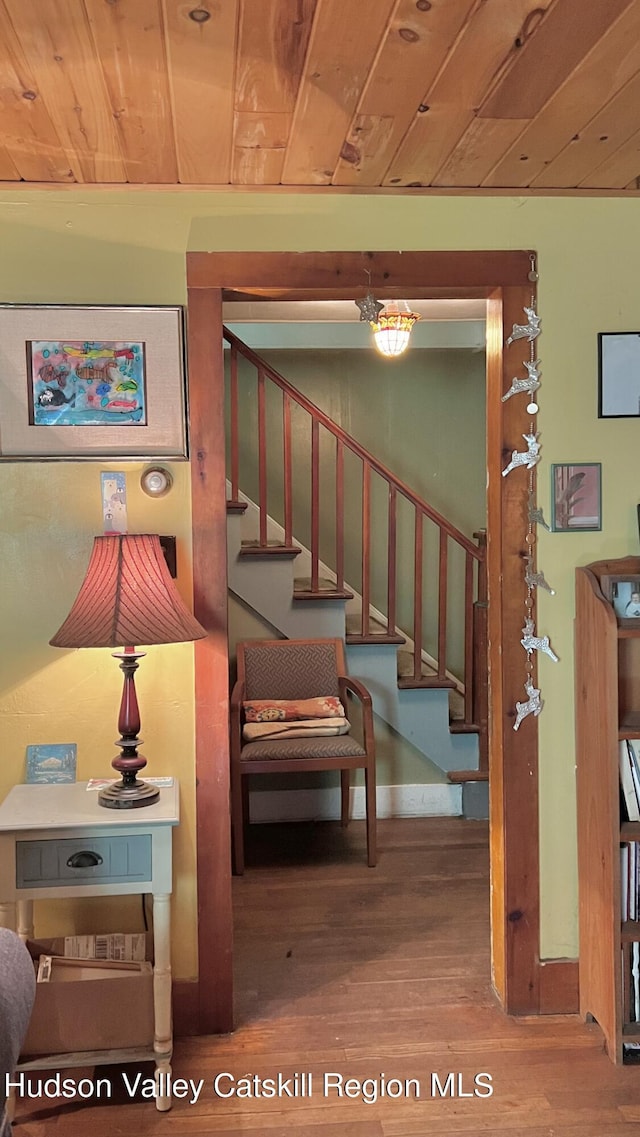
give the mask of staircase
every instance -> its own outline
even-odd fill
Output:
[[[472,784],[487,780],[486,709],[486,588],[484,531],[472,542],[413,492],[232,333],[224,329],[229,351],[229,394],[228,569],[230,590],[281,634],[294,638],[337,636],[346,639],[349,671],[362,678],[372,692],[375,713],[448,775],[449,780]],[[308,420],[310,453],[300,457],[300,415]],[[456,594],[458,618],[451,619]]]

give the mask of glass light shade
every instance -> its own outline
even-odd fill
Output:
[[[400,355],[407,349],[413,325],[420,317],[407,308],[407,312],[401,312],[396,304],[389,304],[379,315],[377,321],[371,323],[374,335],[375,346],[380,353],[386,357],[395,357]]]

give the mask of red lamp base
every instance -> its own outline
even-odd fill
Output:
[[[136,779],[127,785],[124,779],[100,790],[98,797],[99,804],[104,807],[114,809],[133,809],[143,807],[159,800],[160,792],[157,787]]]
[[[136,652],[134,648],[125,648],[123,653],[113,653],[115,658],[120,660],[120,667],[124,674],[124,681],[118,723],[121,736],[116,742],[123,752],[112,760],[112,765],[122,779],[99,791],[98,801],[101,806],[113,809],[133,809],[152,804],[159,799],[160,793],[158,788],[138,779],[137,775],[146,765],[146,758],[136,750],[143,742],[138,736],[140,719],[134,680],[134,674],[138,667],[137,659],[144,657],[144,653]]]

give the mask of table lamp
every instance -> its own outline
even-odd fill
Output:
[[[146,760],[136,749],[143,742],[138,736],[140,721],[134,678],[139,659],[145,656],[133,646],[191,641],[205,637],[206,631],[189,611],[177,590],[168,570],[158,535],[114,534],[96,537],[86,574],[69,615],[50,641],[51,646],[71,648],[124,646],[122,651],[112,655],[119,660],[124,679],[118,722],[121,737],[116,742],[123,752],[113,759],[112,766],[121,776],[121,780],[100,791],[98,801],[107,808],[137,808],[151,804],[159,798],[158,788],[138,779],[137,775],[146,765]]]

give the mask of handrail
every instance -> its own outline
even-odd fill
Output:
[[[369,452],[315,404],[293,386],[261,357],[227,328],[223,326],[223,337],[229,344],[236,347],[242,356],[254,364],[259,371],[266,375],[294,401],[308,412],[316,420],[382,477],[477,560],[482,560],[482,555],[475,544],[441,514],[421,498],[390,470]]]
[[[480,732],[481,768],[486,768],[487,753],[486,654],[487,601],[486,562],[486,532],[474,533],[475,543],[432,507],[261,357],[225,326],[223,334],[231,349],[229,414],[231,497],[236,502],[239,495],[240,458],[238,354],[256,371],[257,446],[243,449],[243,463],[249,460],[248,474],[257,481],[255,497],[259,511],[259,550],[268,548],[269,504],[275,492],[276,513],[283,513],[284,549],[294,546],[294,503],[301,502],[308,528],[311,565],[310,595],[320,595],[321,538],[325,542],[333,515],[321,510],[322,477],[327,455],[321,448],[321,427],[336,440],[331,475],[335,480],[334,585],[330,595],[345,595],[345,555],[349,556],[349,580],[354,585],[359,575],[361,603],[359,642],[369,642],[381,637],[380,631],[371,631],[372,608],[378,619],[386,604],[386,643],[412,638],[412,673],[401,678],[402,686],[456,686],[464,692],[463,726]],[[291,409],[294,403],[310,416],[311,426],[309,442],[310,503],[300,498],[304,483],[295,467]],[[361,478],[354,483],[361,496],[360,516],[349,514],[351,526],[345,535],[345,448],[361,462]],[[371,558],[381,538],[378,510],[373,511],[373,471],[387,486],[386,570],[381,557]],[[413,563],[397,561],[408,537],[406,522],[398,511],[399,496],[413,509]],[[268,411],[267,379],[280,390],[282,398],[282,438],[274,425],[272,403]],[[450,558],[449,540],[459,547],[465,565]],[[426,536],[429,522],[437,529],[437,549]],[[461,682],[453,681],[450,661],[452,657]],[[273,490],[272,468],[278,476]],[[455,609],[451,610],[451,597],[456,597]]]

